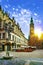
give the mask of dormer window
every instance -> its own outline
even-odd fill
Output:
[[[9,22],[8,25],[11,25],[11,22]]]

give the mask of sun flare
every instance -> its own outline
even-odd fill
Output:
[[[35,29],[35,35],[38,36],[39,39],[41,36],[41,29]]]

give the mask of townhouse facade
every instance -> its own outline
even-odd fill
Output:
[[[8,50],[9,51],[13,49],[14,48],[21,48],[21,46],[23,46],[27,45],[27,38],[26,40],[25,36],[22,31],[18,23],[16,25],[16,22],[13,16],[11,19],[8,14],[9,13],[7,13],[3,11],[1,5],[0,7],[0,49],[1,51],[5,51]]]

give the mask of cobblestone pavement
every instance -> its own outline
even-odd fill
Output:
[[[43,58],[43,50],[36,50],[32,52],[19,52],[9,51],[9,54],[14,57],[13,58],[17,57],[20,58]],[[1,57],[6,55],[6,52],[0,52],[0,59]]]

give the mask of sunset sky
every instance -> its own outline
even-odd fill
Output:
[[[9,13],[10,13],[10,17],[13,17],[14,15],[16,22],[19,22],[21,28],[26,37],[27,38],[28,38],[29,32],[30,27],[29,29],[29,27],[31,15],[33,18],[35,29],[36,30],[37,29],[41,29],[39,30],[43,31],[43,0],[0,0],[0,5],[2,6],[2,10],[3,9]]]

